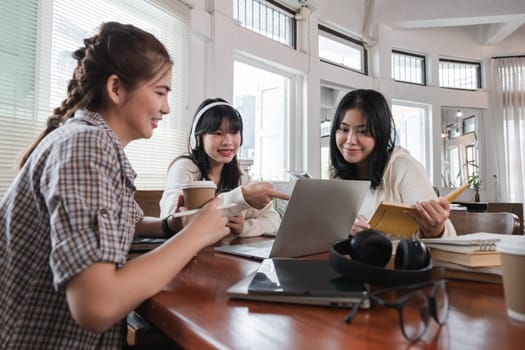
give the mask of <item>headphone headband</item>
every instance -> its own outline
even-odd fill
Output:
[[[219,102],[214,102],[209,104],[205,106],[198,112],[193,121],[192,128],[190,136],[190,143],[191,149],[194,149],[196,146],[195,130],[202,115],[212,108],[223,105],[228,106],[235,109],[232,105],[226,102],[218,101]]]
[[[366,283],[388,287],[412,284],[430,280],[433,266],[431,257],[427,247],[423,247],[427,252],[427,260],[422,268],[414,269],[395,269],[393,270],[365,263],[354,259],[349,259],[346,255],[351,255],[350,242],[351,238],[345,240],[337,241],[333,243],[329,251],[329,263],[334,270],[353,281]]]

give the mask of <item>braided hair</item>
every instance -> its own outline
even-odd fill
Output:
[[[132,91],[139,83],[152,79],[163,69],[173,64],[167,51],[163,44],[151,34],[144,31],[132,25],[113,22],[102,23],[97,35],[84,39],[84,46],[73,52],[72,57],[78,62],[67,88],[67,96],[48,118],[46,128],[33,142],[20,160],[19,167],[23,166],[38,144],[50,133],[61,126],[74,115],[78,109],[86,109],[92,111],[96,111],[103,107],[105,100],[104,90],[107,79],[113,74],[117,75],[127,90]]]

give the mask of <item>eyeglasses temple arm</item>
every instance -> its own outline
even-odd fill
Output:
[[[355,317],[359,309],[362,304],[368,297],[368,295],[367,295],[362,298],[361,299],[358,303],[354,304],[353,308],[351,310],[347,315],[344,320],[347,323],[351,323]]]

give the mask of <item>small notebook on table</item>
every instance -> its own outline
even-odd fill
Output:
[[[472,267],[489,266],[497,266],[501,265],[499,253],[496,250],[496,245],[505,235],[495,233],[480,232],[447,238],[434,238],[420,239],[431,250],[432,258],[437,261],[442,261],[459,264]]]
[[[480,232],[446,238],[424,238],[420,240],[428,247],[451,252],[463,253],[486,252],[492,252],[496,250],[496,245],[505,235],[494,233]]]

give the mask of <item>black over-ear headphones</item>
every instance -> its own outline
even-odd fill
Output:
[[[432,261],[430,251],[421,241],[414,239],[408,239],[400,240],[395,252],[395,270],[384,268],[389,261],[392,253],[392,244],[389,238],[379,232],[372,230],[365,230],[348,239],[335,242],[331,247],[329,253],[329,262],[332,268],[344,276],[355,281],[388,287],[393,286],[413,284],[430,280],[432,269]]]

